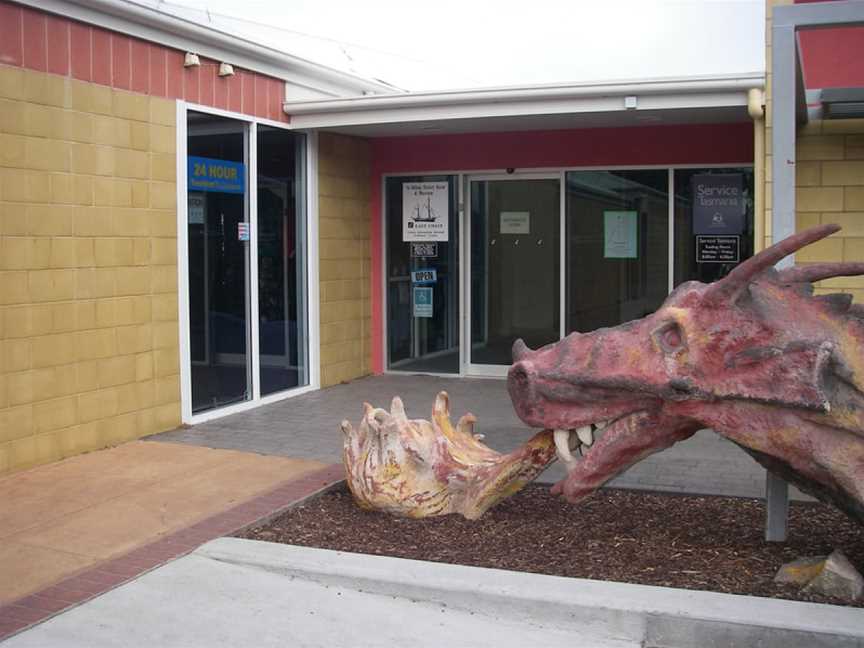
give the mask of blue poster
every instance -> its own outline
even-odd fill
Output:
[[[433,317],[433,287],[413,287],[413,316],[420,318],[429,318]]]
[[[241,194],[245,193],[245,164],[231,161],[192,156],[188,156],[187,166],[188,172],[188,191],[204,191]]]

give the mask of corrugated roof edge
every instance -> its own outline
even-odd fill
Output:
[[[399,92],[398,88],[382,82],[353,75],[255,42],[243,37],[199,24],[145,5],[125,0],[15,0],[20,3],[41,10],[185,51],[191,51],[207,57],[284,80],[333,98],[370,94]]]

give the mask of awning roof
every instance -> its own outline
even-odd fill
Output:
[[[292,128],[329,130],[363,136],[378,136],[544,129],[609,127],[667,124],[739,122],[749,120],[747,106],[749,89],[764,87],[764,74],[760,72],[733,75],[628,81],[618,81],[393,94],[284,103],[285,112],[290,115]]]

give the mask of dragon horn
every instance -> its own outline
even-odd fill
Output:
[[[804,266],[798,266],[781,270],[778,275],[777,280],[781,283],[811,283],[829,278],[841,276],[854,276],[864,274],[864,262],[836,262],[834,263],[821,263]]]
[[[705,295],[705,299],[717,304],[732,303],[745,291],[752,280],[766,270],[772,267],[778,262],[789,255],[812,243],[822,239],[840,230],[841,226],[834,224],[825,224],[797,233],[781,241],[762,251],[735,267],[727,276],[711,285]]]

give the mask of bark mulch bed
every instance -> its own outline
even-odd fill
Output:
[[[802,556],[826,554],[839,547],[860,571],[864,566],[864,529],[834,508],[823,504],[791,503],[788,542],[784,544],[763,541],[764,503],[759,500],[719,497],[686,496],[607,489],[576,506],[549,494],[548,488],[534,484],[488,512],[476,522],[453,515],[423,520],[404,519],[358,509],[346,489],[331,492],[288,511],[265,525],[242,532],[239,537],[344,551],[565,576],[836,604],[843,602],[800,592],[796,586],[774,584],[773,577],[781,564]]]

